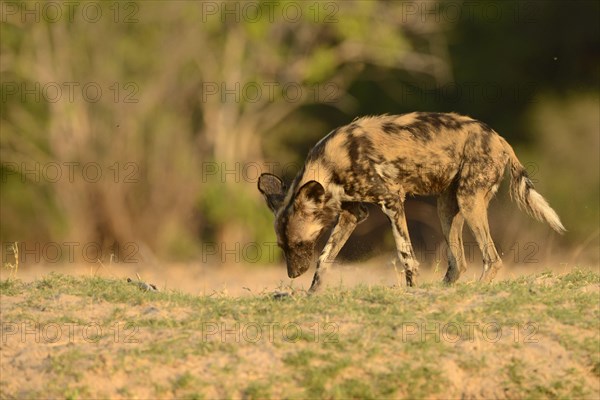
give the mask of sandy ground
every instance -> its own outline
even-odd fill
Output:
[[[141,264],[127,264],[123,263],[110,265],[56,264],[25,266],[19,269],[18,277],[24,281],[32,281],[52,272],[81,276],[96,276],[121,279],[131,278],[136,280],[138,273],[143,281],[154,284],[161,289],[170,289],[198,295],[217,293],[236,296],[260,293],[291,285],[295,288],[308,289],[311,283],[314,269],[295,279],[289,279],[284,265],[266,267],[239,264],[231,266],[210,266],[198,263],[161,265],[157,267],[148,267]],[[371,285],[405,285],[404,280],[389,261],[382,260],[378,262],[371,262],[363,264],[337,264],[330,268],[325,276],[325,283],[329,286],[340,287],[350,287],[361,283]],[[550,263],[534,263],[536,264],[506,265],[498,272],[496,280],[510,279],[549,270],[555,273],[567,273],[576,266],[566,264],[554,265]],[[419,272],[419,283],[441,282],[447,267],[440,265],[439,269],[422,267]],[[481,266],[470,265],[468,271],[460,278],[461,282],[475,281],[480,277]],[[584,266],[600,272],[600,264]]]
[[[234,362],[223,355],[214,360],[210,357],[189,359],[158,366],[147,360],[127,359],[128,370],[117,369],[119,349],[130,344],[111,343],[99,357],[91,344],[82,342],[76,334],[79,341],[71,342],[64,340],[58,343],[27,343],[13,339],[0,347],[2,375],[12,377],[4,382],[3,391],[19,398],[30,390],[40,394],[49,383],[45,371],[51,370],[55,359],[60,365],[60,357],[72,348],[80,349],[84,361],[76,382],[114,397],[152,398],[154,392],[149,382],[158,382],[168,387],[175,377],[191,373],[208,381],[219,382],[225,375],[211,376],[211,363],[234,363],[240,366],[236,373],[242,373],[247,368],[253,379],[269,369],[256,368],[256,360],[262,360],[261,364],[277,365],[282,356],[271,346],[241,350]],[[155,284],[161,289],[174,289],[197,295],[209,295],[216,292],[222,295],[243,296],[276,290],[291,283],[297,288],[308,288],[312,278],[312,271],[293,281],[287,278],[285,266],[271,267],[244,266],[212,267],[199,264],[170,264],[162,268],[144,268],[141,264],[85,265],[53,265],[25,266],[19,270],[19,278],[25,281],[32,281],[53,272],[75,275],[99,276],[123,279],[134,278],[139,274],[144,281]],[[447,388],[449,396],[457,398],[519,398],[521,394],[503,391],[506,384],[496,372],[509,367],[510,360],[519,360],[526,371],[531,369],[539,382],[551,382],[565,371],[575,371],[584,386],[595,396],[600,391],[600,384],[593,373],[580,365],[553,335],[541,338],[539,342],[526,347],[514,347],[508,340],[498,352],[499,344],[492,344],[482,341],[456,343],[457,352],[472,354],[475,360],[480,354],[486,354],[487,363],[479,377],[469,376],[452,356],[440,360],[444,375],[453,384]],[[379,265],[335,265],[325,277],[329,285],[347,287],[361,283],[372,285],[398,285],[399,278],[391,265],[383,262]],[[88,300],[75,296],[61,294],[43,311],[45,319],[55,315],[59,321],[64,310],[79,308],[85,313],[86,318],[101,321],[111,316],[115,307],[109,303],[88,304]],[[509,266],[499,272],[498,281],[548,270],[558,274],[569,272],[575,266],[565,265],[551,266],[546,263],[543,269],[541,265]],[[150,307],[146,304],[128,306],[126,313],[144,318],[164,314],[171,318],[174,312]],[[25,296],[3,296],[1,309],[4,313],[19,310]],[[440,282],[446,269],[434,270],[422,267],[420,282]],[[472,265],[461,281],[475,281],[480,273],[480,267]],[[142,331],[135,337],[143,343],[163,340]],[[209,398],[229,397],[218,391],[211,391],[215,383],[207,389]],[[594,333],[584,330],[576,333],[580,339],[594,338]],[[149,371],[142,374],[128,375],[127,371]],[[552,335],[566,327],[558,326],[551,330]],[[468,299],[466,308],[479,299]],[[379,365],[366,365],[366,369],[377,369]],[[584,288],[599,293],[600,287]],[[180,340],[200,340],[181,336]],[[66,382],[75,379],[67,376],[62,378]],[[350,328],[342,324],[339,332]],[[112,368],[119,372],[107,375]],[[167,334],[179,337],[175,331]],[[123,393],[120,388],[130,388]],[[244,355],[246,350],[255,352]],[[417,289],[415,296],[423,292]]]

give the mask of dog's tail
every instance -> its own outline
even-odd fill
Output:
[[[511,146],[502,138],[505,150],[509,156],[511,179],[511,197],[515,199],[520,209],[524,209],[529,215],[542,222],[546,222],[552,229],[561,234],[566,231],[557,214],[550,206],[546,200],[535,190],[533,184],[529,178],[527,172],[516,156]]]

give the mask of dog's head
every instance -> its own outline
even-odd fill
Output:
[[[279,247],[283,250],[287,266],[288,276],[292,278],[298,277],[308,270],[314,255],[315,244],[320,234],[326,227],[332,218],[325,205],[327,196],[322,185],[316,181],[310,181],[301,186],[295,193],[287,196],[286,187],[282,180],[273,174],[261,174],[258,183],[258,188],[265,198],[267,204],[275,215],[275,230]]]

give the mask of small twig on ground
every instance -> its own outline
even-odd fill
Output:
[[[8,263],[8,262],[4,264],[4,267],[10,270],[10,273],[9,278],[11,278],[15,279],[17,275],[19,264],[18,243],[19,242],[13,242],[15,243],[11,244],[10,248],[13,252],[15,259],[15,263]]]
[[[138,280],[139,281],[135,281],[129,278],[127,278],[127,282],[135,285],[139,288],[144,291],[150,291],[157,292],[159,291],[156,285],[147,283],[141,280],[140,274],[136,273]]]
[[[119,277],[111,271],[110,266],[112,266],[112,262],[114,255],[115,254],[111,254],[111,257],[109,261],[109,267],[106,267],[101,261],[100,259],[97,259],[97,262],[99,265],[94,272],[93,275],[95,277],[99,269],[102,268],[104,269],[111,275],[115,278],[119,279]]]
[[[293,293],[275,291],[272,295],[273,299],[278,300],[285,299],[293,297]]]

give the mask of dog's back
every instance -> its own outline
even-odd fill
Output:
[[[305,175],[299,184],[314,179],[331,186],[332,190],[342,189],[341,197],[342,201],[358,201],[377,202],[387,194],[437,195],[447,189],[458,176],[459,171],[468,165],[480,169],[479,176],[468,176],[472,184],[490,182],[490,171],[496,176],[499,170],[504,170],[508,158],[501,138],[485,124],[469,117],[451,113],[411,113],[402,115],[387,115],[362,118],[333,131],[319,142],[309,154],[305,168]]]

